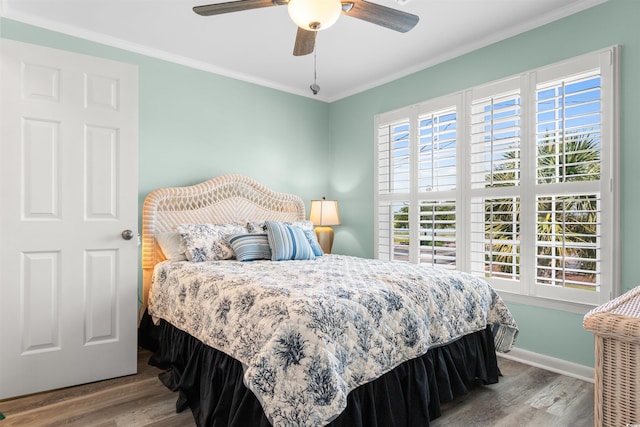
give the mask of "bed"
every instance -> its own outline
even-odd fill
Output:
[[[311,222],[305,220],[304,202],[296,195],[276,192],[247,177],[238,175],[223,175],[193,186],[157,189],[148,195],[144,202],[142,231],[143,309],[156,323],[157,348],[150,362],[164,369],[160,380],[177,394],[176,411],[190,409],[198,426],[426,426],[440,414],[440,403],[464,394],[478,382],[489,384],[498,382],[496,351],[509,352],[518,333],[517,324],[500,298],[484,280],[468,274],[406,263],[318,253]]]

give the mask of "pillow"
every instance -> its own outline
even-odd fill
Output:
[[[237,234],[229,237],[229,243],[234,253],[237,260],[242,261],[250,261],[264,259],[271,259],[272,254],[270,248],[267,233],[250,233],[248,234]]]
[[[313,222],[309,220],[302,220],[294,222],[291,223],[287,222],[286,224],[294,226],[302,229],[313,251],[315,256],[323,256],[323,251],[321,247],[318,242],[314,227]]]
[[[238,234],[246,232],[245,228],[238,224],[181,224],[176,227],[184,242],[186,258],[190,261],[198,262],[231,259],[235,255],[227,239],[228,235]]]
[[[306,231],[307,230],[314,231],[314,226],[312,221],[308,220],[300,220],[302,221],[288,222],[286,223],[300,228]]]
[[[248,221],[246,225],[249,233],[260,233],[266,231],[265,221]],[[291,225],[298,227],[304,230],[309,230],[313,231],[314,227],[313,222],[309,220],[299,220],[301,221],[289,222],[284,222],[284,224]]]
[[[265,225],[264,221],[248,221],[246,226],[249,233],[262,233],[266,231]]]
[[[314,230],[305,230],[307,229],[303,230],[305,237],[306,237],[315,256],[321,256],[323,255],[323,251],[317,239],[317,236]]]
[[[285,223],[270,221],[266,221],[267,234],[270,247],[272,254],[271,261],[290,260],[310,260],[315,259],[315,255],[302,229]]]
[[[185,247],[183,243],[181,235],[176,230],[171,232],[161,232],[155,235],[156,240],[166,259],[170,261],[182,261],[187,260],[185,253]]]

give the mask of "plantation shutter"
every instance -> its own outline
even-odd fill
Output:
[[[407,261],[466,271],[487,279],[496,290],[526,299],[533,297],[546,307],[561,302],[566,307],[598,305],[610,299],[619,282],[619,245],[617,99],[617,48],[609,48],[376,116],[376,197],[375,250],[377,258]]]
[[[409,218],[409,203],[408,196],[411,181],[410,126],[408,118],[403,118],[398,120],[378,126],[377,151],[377,158],[378,194],[382,196],[378,198],[377,217],[377,246],[378,258],[388,260],[409,260],[410,227]]]
[[[601,96],[599,69],[584,75],[538,85],[536,101],[536,139],[538,150],[537,172],[538,184],[583,181],[596,181],[600,179],[600,155],[594,156],[594,152],[601,150]]]
[[[455,106],[440,110],[425,112],[418,117],[417,126],[419,137],[417,143],[417,202],[419,206],[417,212],[419,243],[417,262],[430,264],[452,269],[456,269],[456,200],[451,198],[451,192],[457,189],[458,144],[457,113]]]
[[[471,188],[475,190],[471,202],[471,271],[477,275],[518,281],[520,277],[521,240],[520,219],[521,141],[521,104],[520,89],[516,88],[500,93],[493,93],[489,96],[479,97],[471,102],[470,158],[471,170],[470,176]],[[515,79],[511,84],[520,83]]]
[[[451,190],[456,189],[457,175],[457,125],[455,108],[421,115],[419,119],[418,130],[419,134],[418,149],[418,192],[425,192]]]
[[[437,265],[444,268],[456,269],[456,200],[421,200],[420,205],[419,223],[420,229],[420,239],[419,262]]]
[[[483,188],[501,186],[512,186],[519,185],[520,179],[520,158],[521,122],[520,95],[518,90],[501,94],[473,101],[471,107],[471,182],[472,188]]]
[[[408,193],[410,185],[410,144],[409,121],[408,119],[383,125],[378,128],[378,190],[380,194],[391,193]]]
[[[386,260],[409,261],[410,238],[409,229],[409,203],[406,201],[395,202],[387,201],[381,201],[378,205],[378,258]]]
[[[572,289],[598,291],[600,286],[601,237],[601,151],[602,147],[601,128],[601,82],[600,69],[562,79],[539,83],[536,92],[536,134],[537,156],[536,166],[538,194],[536,200],[536,284]]]

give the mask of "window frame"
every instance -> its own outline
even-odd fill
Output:
[[[421,200],[455,200],[456,230],[455,248],[456,252],[455,269],[471,273],[472,254],[471,199],[481,197],[520,196],[520,230],[522,237],[520,251],[520,280],[515,281],[490,277],[485,279],[506,298],[517,302],[582,313],[620,294],[619,129],[619,46],[612,46],[512,76],[375,116],[374,125],[375,164],[374,179],[374,253],[375,258],[392,259],[393,248],[387,253],[381,251],[379,217],[380,207],[387,203],[408,202],[409,221],[417,226],[409,226],[409,262],[419,262],[419,236],[419,208]],[[535,231],[537,198],[548,194],[553,185],[538,184],[537,173],[536,93],[539,84],[583,74],[594,69],[600,70],[601,136],[599,189],[601,208],[601,234],[600,291],[594,292],[538,284],[535,279],[536,261]],[[498,96],[519,89],[520,99],[520,173],[522,177],[519,186],[499,188],[473,187],[471,168],[471,109],[473,101],[485,97]],[[419,119],[422,115],[444,110],[455,106],[457,135],[456,148],[456,185],[454,190],[419,192],[418,167]],[[409,126],[409,172],[410,188],[408,192],[394,193],[380,192],[379,130],[382,125],[408,120]],[[592,189],[594,185],[577,184],[577,191]],[[566,183],[562,183],[560,191],[567,191]]]

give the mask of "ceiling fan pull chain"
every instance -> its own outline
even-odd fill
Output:
[[[310,85],[310,89],[315,96],[320,91],[320,87],[317,83],[317,51],[318,45],[317,40],[314,49],[314,80],[313,84]]]

